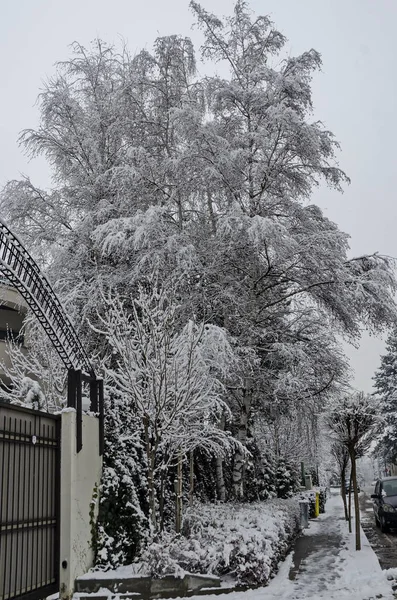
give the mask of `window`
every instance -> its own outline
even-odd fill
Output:
[[[383,485],[383,490],[385,495],[390,497],[391,496],[396,496],[397,494],[397,480],[391,480],[393,481],[384,482]]]
[[[0,329],[0,341],[5,341],[9,339],[18,344],[23,345],[24,343],[24,336],[22,335],[17,331],[9,329],[8,330]]]

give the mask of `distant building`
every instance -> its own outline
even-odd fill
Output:
[[[26,303],[17,290],[9,283],[7,279],[0,276],[0,363],[4,363],[9,364],[9,360],[5,350],[7,337],[11,336],[20,344],[25,345],[24,339],[20,336],[20,332],[27,309]],[[0,364],[0,387],[5,384],[9,383]]]

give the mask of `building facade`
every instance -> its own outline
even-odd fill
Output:
[[[16,289],[10,285],[7,279],[0,277],[0,387],[6,385],[10,382],[5,375],[2,364],[9,364],[9,359],[6,350],[6,342],[10,337],[23,346],[25,346],[25,341],[23,337],[20,333],[25,315],[27,310],[27,306],[24,300]]]

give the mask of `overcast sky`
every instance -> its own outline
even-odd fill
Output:
[[[250,5],[257,14],[269,14],[279,30],[287,36],[289,53],[298,54],[313,47],[323,55],[323,69],[313,82],[315,114],[334,134],[341,144],[340,165],[353,181],[342,196],[321,187],[312,199],[323,208],[326,214],[351,236],[352,255],[374,252],[397,256],[395,191],[397,187],[396,151],[397,137],[396,103],[397,93],[397,0],[251,0]],[[49,172],[44,160],[27,161],[17,144],[18,133],[25,128],[34,128],[39,120],[35,101],[44,80],[54,72],[54,63],[70,57],[70,44],[75,40],[87,46],[96,36],[116,44],[121,37],[133,53],[144,47],[150,49],[155,37],[176,33],[191,36],[195,43],[200,44],[200,32],[191,29],[193,20],[186,0],[20,0],[13,2],[3,0],[0,4],[0,186],[23,173],[29,175],[36,184],[44,186],[49,183]],[[379,355],[383,350],[382,342],[365,335],[359,351],[349,350],[358,388],[370,391],[372,374],[379,364]],[[218,14],[230,14],[234,4],[233,0],[202,0],[202,6]]]

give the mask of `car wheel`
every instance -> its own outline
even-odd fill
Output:
[[[388,525],[387,525],[384,517],[383,515],[380,519],[380,528],[383,533],[386,533],[389,529]]]

